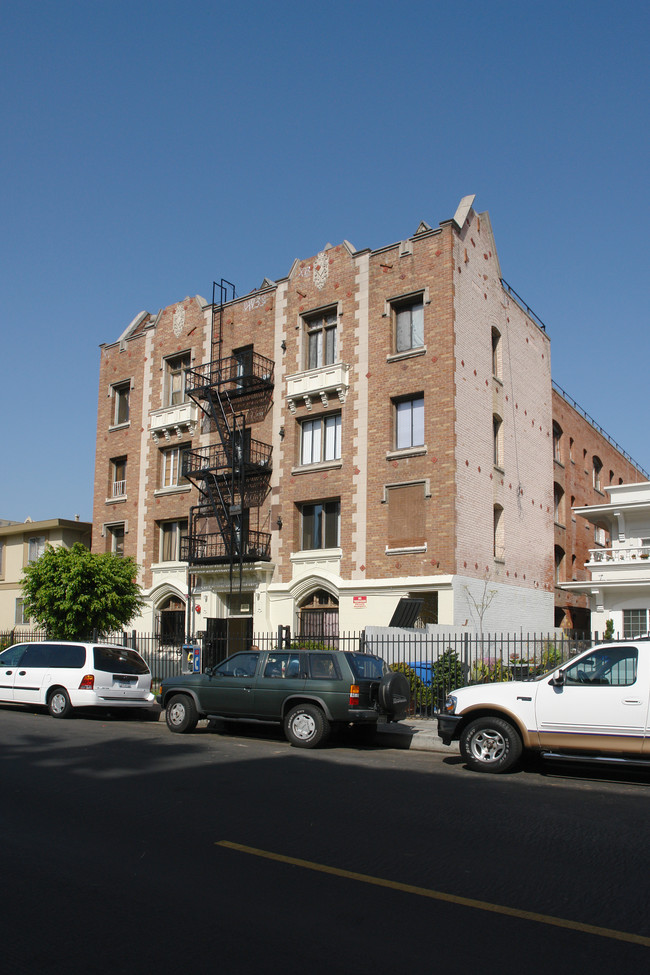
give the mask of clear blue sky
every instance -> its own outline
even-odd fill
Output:
[[[545,323],[552,340],[553,377],[645,468],[650,469],[648,417],[648,118],[650,13],[641,1],[486,2],[330,0],[326,3],[105,0],[5,0],[0,17],[2,92],[0,317],[2,450],[0,518],[91,517],[100,342],[113,342],[141,309],[153,312],[192,293],[210,297],[213,279],[227,278],[244,294],[268,278],[285,277],[294,258],[312,256],[328,242],[375,248],[412,234],[422,219],[434,225],[453,216],[461,196],[476,193],[475,207],[490,212],[504,277]]]

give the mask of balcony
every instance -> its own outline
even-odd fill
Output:
[[[221,533],[208,533],[204,534],[192,534],[181,537],[180,559],[193,565],[222,563],[227,564],[234,558],[239,558],[239,551],[232,551]],[[248,530],[241,555],[243,561],[270,561],[271,534],[264,532]]]
[[[601,548],[589,551],[589,560],[586,564],[591,566],[597,564],[621,563],[632,564],[638,561],[650,569],[650,545],[625,548],[618,547],[614,548]]]
[[[346,363],[339,362],[334,364],[298,373],[287,377],[287,404],[292,414],[296,413],[298,405],[305,405],[310,411],[313,400],[319,398],[326,408],[329,404],[329,393],[336,393],[341,403],[345,402],[349,388],[349,378],[350,366]]]
[[[150,422],[149,426],[154,442],[157,443],[162,439],[170,441],[174,435],[180,440],[186,435],[193,436],[197,425],[199,409],[195,403],[189,401],[184,403],[152,411],[149,413]]]

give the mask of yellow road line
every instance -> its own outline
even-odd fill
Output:
[[[215,845],[266,859],[380,887],[391,889],[431,899],[503,915],[635,944],[650,947],[650,938],[622,931],[596,926],[552,916],[468,898],[333,867],[302,859],[287,856],[225,840],[216,841]]]

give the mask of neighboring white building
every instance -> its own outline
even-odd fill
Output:
[[[602,543],[589,551],[589,560],[584,566],[591,571],[591,582],[575,582],[561,584],[563,589],[590,594],[592,630],[602,635],[609,619],[613,621],[614,633],[628,638],[650,633],[650,482],[605,487],[611,499],[606,504],[574,508],[575,513],[583,517],[595,526],[595,538]]]

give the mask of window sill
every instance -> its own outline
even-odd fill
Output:
[[[291,475],[298,475],[313,472],[318,472],[326,470],[339,469],[343,466],[341,460],[316,463],[308,465],[300,465],[291,469]]]
[[[178,485],[170,487],[156,489],[154,492],[155,497],[185,493],[191,492],[191,485]]]
[[[108,429],[110,433],[111,432],[125,429],[130,427],[130,420],[119,424],[109,425]]]
[[[334,561],[342,559],[343,552],[342,548],[338,547],[337,548],[304,550],[300,550],[291,554],[290,559],[292,563],[320,561]]]
[[[411,349],[405,351],[391,354],[386,357],[387,362],[401,361],[405,359],[422,356],[426,354],[427,350],[427,346],[424,346]]]
[[[427,445],[420,445],[387,452],[386,459],[388,461],[396,460],[413,456],[421,456],[427,454]]]
[[[106,498],[105,504],[115,504],[127,501],[127,494],[120,496],[116,497]]]
[[[427,544],[425,541],[424,545],[408,546],[396,548],[385,547],[385,555],[399,555],[423,553],[427,553]]]
[[[502,467],[494,463],[493,467],[494,471],[500,474],[505,474],[505,469]]]

